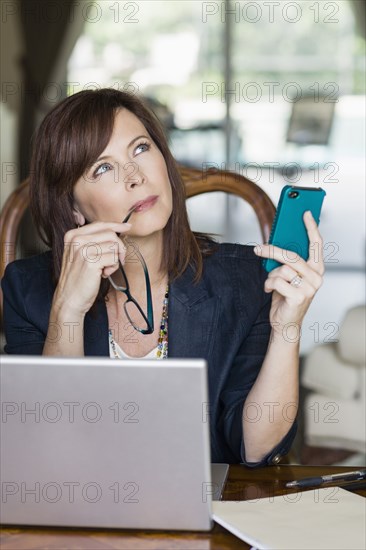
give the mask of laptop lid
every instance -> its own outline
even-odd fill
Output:
[[[211,512],[212,488],[210,465],[209,426],[206,413],[208,400],[206,362],[200,359],[136,360],[111,360],[107,358],[64,358],[13,356],[2,356],[1,361],[1,487],[2,491],[1,522],[7,524],[44,525],[150,529],[207,530],[212,528]]]

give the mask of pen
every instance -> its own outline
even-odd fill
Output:
[[[366,478],[366,470],[358,470],[350,472],[334,474],[330,475],[325,475],[317,477],[310,477],[292,481],[286,483],[286,487],[291,488],[297,487],[304,488],[318,486],[328,483],[348,481],[354,481],[364,479]]]
[[[366,481],[362,481],[362,480],[358,482],[356,481],[354,481],[350,483],[346,483],[344,486],[342,483],[341,488],[350,491],[355,491],[362,490],[366,489]]]

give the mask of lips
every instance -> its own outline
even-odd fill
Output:
[[[158,195],[152,195],[154,196],[150,196],[143,200],[136,202],[131,209],[135,212],[141,212],[146,210],[152,207],[156,203],[158,199]]]

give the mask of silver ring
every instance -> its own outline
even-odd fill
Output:
[[[297,274],[290,282],[291,285],[297,287],[299,287],[302,283],[303,279],[301,275],[299,274]]]

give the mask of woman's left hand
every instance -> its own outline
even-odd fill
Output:
[[[272,245],[265,244],[256,247],[254,251],[260,257],[273,259],[284,265],[271,270],[265,282],[264,291],[273,293],[270,314],[270,321],[273,329],[277,332],[282,332],[284,327],[295,324],[299,328],[315,294],[322,284],[324,271],[323,248],[323,242],[316,223],[310,212],[306,212],[303,217],[309,239],[309,259],[306,261],[297,254]]]

